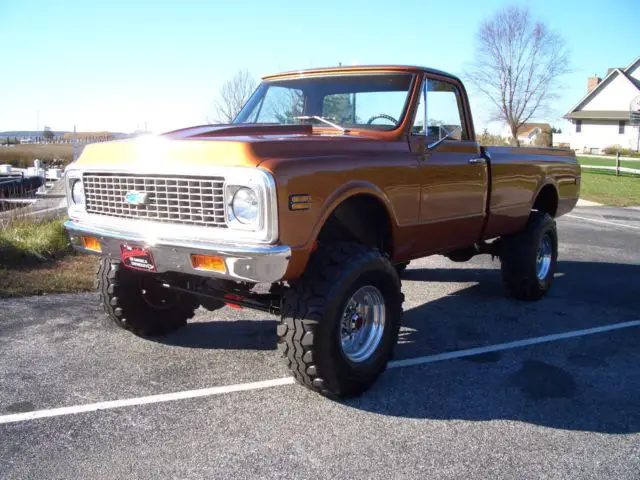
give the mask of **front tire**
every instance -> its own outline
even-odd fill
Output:
[[[187,320],[193,317],[198,305],[198,301],[194,296],[179,292],[170,291],[161,287],[149,273],[135,271],[124,267],[121,262],[102,257],[97,272],[96,287],[100,293],[102,304],[106,314],[113,324],[121,328],[128,330],[141,337],[161,335],[177,330],[186,324]]]
[[[395,268],[398,274],[398,275],[402,275],[402,274],[407,268],[410,263],[411,262],[404,262],[396,264],[395,263]]]
[[[533,211],[524,230],[515,234],[501,238],[500,254],[502,278],[506,289],[510,295],[517,299],[530,301],[542,299],[551,287],[557,263],[558,239],[555,220],[548,214],[541,212]]]
[[[367,390],[385,369],[396,342],[401,321],[403,297],[397,272],[389,260],[378,251],[358,244],[337,243],[320,247],[313,256],[304,274],[284,295],[281,321],[278,330],[280,348],[297,381],[305,386],[326,396],[337,398],[356,396]]]

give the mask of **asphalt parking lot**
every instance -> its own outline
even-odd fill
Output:
[[[394,363],[372,390],[360,398],[344,402],[332,402],[291,383],[275,349],[275,317],[248,310],[201,311],[186,329],[157,340],[144,340],[105,325],[95,294],[52,296],[0,301],[0,478],[348,478],[640,478],[640,210],[581,206],[559,221],[560,260],[551,295],[537,303],[522,303],[504,298],[497,262],[481,256],[464,265],[438,257],[413,262],[404,275],[405,320]]]

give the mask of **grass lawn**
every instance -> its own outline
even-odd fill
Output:
[[[602,158],[582,157],[578,156],[577,158],[579,163],[582,165],[612,166],[616,167],[616,163],[615,159],[606,158]],[[640,170],[640,157],[638,161],[620,160],[620,166],[622,167],[638,169]]]
[[[97,257],[73,254],[56,261],[44,263],[37,266],[17,268],[6,268],[0,265],[0,298],[14,297],[19,296],[88,291],[92,290],[98,261]]]
[[[16,296],[85,291],[92,288],[97,259],[92,256],[77,255],[73,253],[61,220],[34,222],[27,219],[16,218],[0,227],[0,298]]]
[[[581,190],[580,196],[585,199],[608,205],[619,206],[635,206],[640,205],[640,176],[625,175],[616,177],[614,172],[609,172],[595,173],[582,171]]]

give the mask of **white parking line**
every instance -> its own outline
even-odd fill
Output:
[[[412,366],[441,361],[472,356],[480,354],[506,350],[571,338],[589,335],[615,330],[640,326],[640,320],[634,320],[620,323],[580,330],[573,331],[526,339],[483,347],[479,347],[414,358],[393,361],[389,363],[388,368],[395,368]]]
[[[240,384],[192,390],[112,401],[42,410],[0,416],[0,424],[18,422],[42,418],[53,417],[88,412],[149,404],[217,395],[228,393],[262,389],[292,384],[295,382],[293,376],[269,380]]]
[[[594,219],[586,217],[576,215],[572,214],[567,214],[566,217],[572,218],[579,219],[596,223],[616,226],[623,227],[640,230],[640,226],[631,225],[608,221],[606,220]]]
[[[269,380],[232,385],[207,388],[118,400],[20,413],[0,416],[0,424],[14,423],[38,419],[126,407],[166,402],[187,399],[219,395],[228,393],[257,390],[288,385],[295,383],[293,376]],[[400,368],[471,356],[486,353],[524,347],[537,344],[544,343],[632,327],[640,327],[640,320],[634,320],[615,324],[526,339],[484,347],[480,347],[390,362],[388,368]]]

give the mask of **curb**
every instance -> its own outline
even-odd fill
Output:
[[[595,206],[603,206],[603,204],[587,200],[582,199],[578,199],[576,206],[590,207]]]

